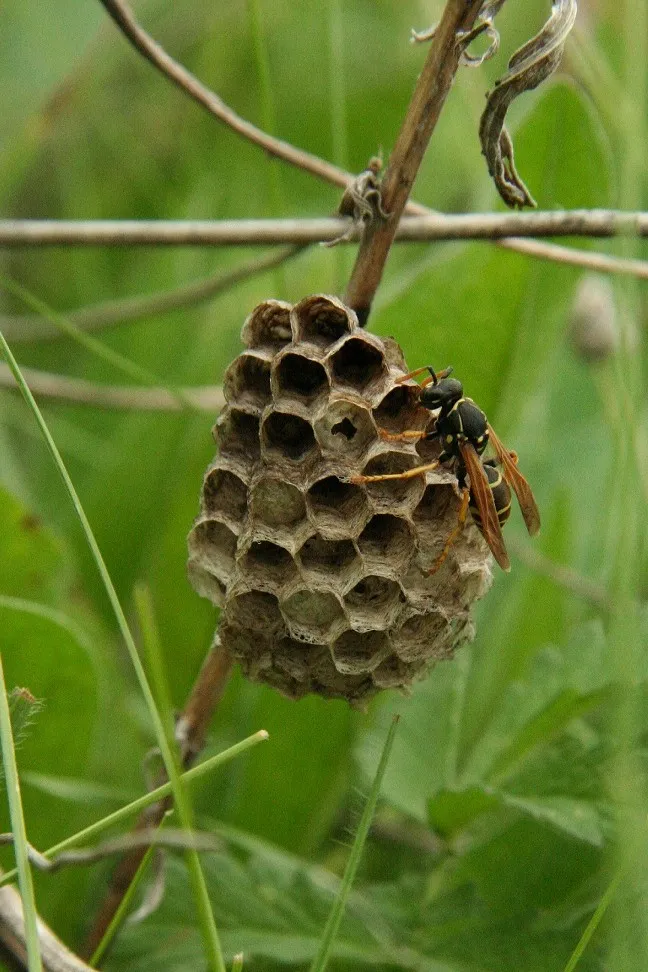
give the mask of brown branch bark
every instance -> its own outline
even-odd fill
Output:
[[[176,725],[176,734],[183,768],[189,768],[204,747],[210,722],[226,687],[233,664],[233,658],[220,645],[217,635]],[[132,850],[121,859],[114,871],[106,894],[101,904],[85,944],[84,955],[91,956],[101,941],[133,879],[148,848],[144,846]],[[133,830],[137,831],[159,825],[172,803],[169,799],[150,808],[142,814]]]
[[[419,78],[402,127],[391,156],[382,184],[382,208],[391,215],[387,220],[377,220],[367,227],[345,295],[345,302],[355,310],[361,323],[365,324],[370,311],[372,301],[381,279],[386,259],[429,141],[437,122],[459,65],[462,49],[458,40],[459,32],[467,32],[473,27],[482,5],[482,0],[448,0],[441,19],[432,40],[429,53]]]

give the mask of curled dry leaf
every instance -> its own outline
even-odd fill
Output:
[[[483,153],[487,161],[489,171],[504,202],[512,208],[537,205],[515,169],[512,140],[503,122],[510,105],[517,96],[538,86],[555,71],[561,60],[565,42],[574,24],[577,10],[576,0],[554,0],[551,16],[540,32],[515,53],[509,62],[508,71],[488,95],[486,108],[482,116],[479,132]]]

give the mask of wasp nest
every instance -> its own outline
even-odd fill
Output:
[[[242,336],[246,349],[227,370],[224,388],[227,403],[213,430],[220,450],[204,477],[200,512],[189,537],[189,575],[196,590],[221,608],[220,639],[250,678],[270,684],[294,699],[311,692],[360,704],[383,688],[405,688],[438,660],[447,658],[473,633],[469,606],[488,589],[490,575],[488,550],[474,524],[463,530],[437,573],[428,574],[457,523],[459,500],[455,475],[443,468],[407,479],[354,485],[352,476],[402,472],[430,460],[435,443],[384,441],[378,430],[394,433],[427,428],[431,414],[419,404],[415,383],[396,384],[407,369],[400,349],[392,339],[381,339],[360,329],[354,313],[334,298],[316,294],[294,306],[271,299],[257,306],[244,325]]]

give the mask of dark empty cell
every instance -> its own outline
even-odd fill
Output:
[[[454,515],[457,509],[459,501],[453,488],[450,484],[439,484],[427,485],[421,500],[413,512],[413,517],[416,523],[421,524],[432,525],[436,523],[440,525],[451,511]]]
[[[232,565],[237,543],[237,537],[227,526],[219,521],[209,519],[197,523],[193,531],[192,548],[198,552],[203,552],[208,561],[215,564],[220,561]]]
[[[277,377],[280,393],[297,395],[310,403],[321,391],[327,387],[327,378],[326,373],[322,365],[301,355],[291,353],[282,358],[277,369]]]
[[[380,514],[373,516],[358,539],[358,548],[364,557],[388,559],[392,562],[394,558],[398,560],[407,556],[412,546],[412,536],[408,524],[401,518],[388,514]]]
[[[288,413],[278,412],[273,412],[264,423],[263,430],[266,443],[269,447],[279,451],[288,458],[294,460],[302,459],[315,445],[314,433],[309,423],[300,417]]]
[[[332,623],[343,616],[342,608],[332,593],[303,589],[294,593],[282,606],[284,614],[291,620],[314,631],[326,631]]]
[[[363,491],[361,487],[346,483],[333,476],[329,476],[316,482],[310,489],[308,493],[308,499],[311,511],[318,524],[331,526],[336,524],[347,525],[363,514],[368,512],[367,502]]]
[[[282,584],[289,580],[291,576],[296,574],[296,568],[290,554],[283,547],[268,541],[260,541],[252,544],[245,555],[244,565],[244,572]]]
[[[296,486],[278,479],[267,477],[256,484],[253,491],[251,501],[255,515],[260,517],[266,523],[272,526],[290,526],[303,520],[306,514],[305,504],[302,496]]]
[[[418,402],[418,391],[413,387],[400,385],[394,388],[385,396],[373,413],[376,424],[379,428],[391,433],[399,433],[409,430],[417,430],[424,428],[429,418],[429,413]]]
[[[221,452],[225,455],[239,456],[246,459],[255,460],[260,456],[259,419],[255,416],[235,409],[231,409],[223,415],[216,424],[214,433]]]
[[[332,359],[334,376],[337,381],[358,389],[364,389],[383,373],[383,360],[379,351],[363,340],[358,338],[351,338],[335,354]]]
[[[270,374],[270,365],[268,361],[251,354],[243,354],[236,359],[227,371],[224,382],[225,395],[228,401],[237,404],[247,403],[261,409],[271,400]]]
[[[345,311],[330,301],[318,298],[303,302],[297,309],[301,323],[301,336],[302,340],[316,344],[321,347],[327,347],[335,342],[345,334],[350,333],[351,325]]]
[[[250,347],[268,350],[276,352],[292,340],[292,336],[290,324],[290,305],[277,301],[267,301],[256,308],[245,323],[242,336],[244,342]]]
[[[361,633],[350,630],[339,637],[334,644],[332,650],[334,662],[338,671],[355,674],[369,671],[376,667],[380,660],[387,652],[389,645],[386,635],[381,632],[369,632]]]
[[[203,494],[205,508],[209,512],[225,512],[238,519],[244,515],[247,503],[247,486],[239,477],[229,471],[217,468],[210,471],[205,480]]]
[[[358,582],[352,590],[346,595],[345,600],[348,607],[355,610],[383,612],[396,603],[401,594],[401,589],[395,582],[379,576],[369,575]]]
[[[283,622],[276,597],[270,593],[253,591],[239,595],[227,606],[227,620],[237,625],[245,631],[253,631],[263,633],[266,637],[271,638],[283,630]]]
[[[357,556],[353,544],[347,540],[325,540],[318,536],[310,538],[302,547],[299,554],[303,567],[307,569],[342,570],[352,563]]]

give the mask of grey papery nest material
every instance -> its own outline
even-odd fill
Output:
[[[225,378],[226,405],[213,430],[220,450],[204,476],[200,513],[189,536],[189,576],[197,592],[221,608],[219,636],[249,678],[267,683],[295,700],[311,692],[361,705],[383,688],[404,689],[473,635],[470,605],[488,589],[491,579],[489,551],[474,523],[466,525],[437,573],[428,574],[456,524],[460,501],[454,472],[442,468],[407,479],[355,485],[348,480],[355,476],[405,471],[434,458],[437,443],[383,441],[379,429],[394,433],[433,427],[433,416],[419,404],[416,383],[396,384],[408,370],[397,342],[363,332],[354,313],[335,298],[315,294],[294,306],[275,300],[264,301],[249,315],[241,335],[247,349],[230,365]]]

